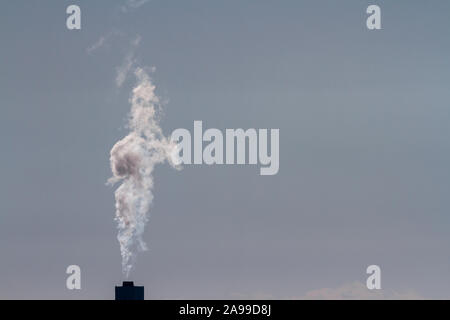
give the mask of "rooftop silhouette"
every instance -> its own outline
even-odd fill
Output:
[[[144,300],[144,287],[142,286],[134,286],[134,285],[133,281],[124,281],[122,285],[123,286],[116,286],[115,289],[115,300]]]

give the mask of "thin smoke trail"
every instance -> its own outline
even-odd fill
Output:
[[[116,143],[110,151],[110,163],[113,176],[108,180],[108,184],[112,185],[119,182],[121,183],[115,192],[116,209],[115,218],[118,224],[118,237],[122,258],[122,268],[124,275],[128,277],[135,261],[137,252],[147,250],[143,237],[144,229],[149,217],[149,211],[153,198],[152,192],[154,184],[152,175],[155,165],[167,161],[171,164],[170,155],[175,146],[163,134],[159,122],[159,114],[161,107],[161,103],[155,92],[155,87],[145,69],[137,67],[134,73],[137,79],[137,83],[132,92],[130,99],[131,109],[129,115],[128,126],[130,131],[128,135]]]

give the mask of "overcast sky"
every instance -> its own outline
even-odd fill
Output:
[[[0,6],[0,298],[113,299],[114,289],[123,279],[114,210],[114,187],[104,185],[111,174],[108,153],[116,141],[127,135],[126,120],[134,78],[128,77],[119,89],[116,84],[117,72],[139,35],[140,44],[134,48],[137,65],[156,68],[152,75],[157,93],[166,104],[161,126],[167,136],[176,128],[193,129],[193,120],[202,120],[205,128],[280,128],[280,170],[276,176],[260,176],[258,166],[186,166],[178,172],[166,164],[155,168],[154,200],[145,234],[149,250],[140,255],[130,278],[146,288],[147,299],[272,297],[284,298],[320,296],[322,287],[337,295],[366,281],[366,266],[377,263],[382,269],[382,285],[388,297],[407,292],[425,298],[450,298],[450,196],[450,102],[450,36],[450,1],[336,1],[330,0],[284,1],[174,1],[152,0],[138,6],[139,1],[62,0],[30,1],[18,0],[1,2]],[[82,267],[82,291],[67,291],[65,268],[73,263]],[[66,6],[78,3],[82,12],[82,30],[69,32],[66,27]],[[366,28],[366,6],[377,3],[382,9],[382,30],[370,31]]]

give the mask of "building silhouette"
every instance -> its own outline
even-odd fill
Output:
[[[134,283],[131,281],[124,281],[122,286],[116,286],[115,289],[115,300],[144,300],[144,287],[142,286],[134,286]]]

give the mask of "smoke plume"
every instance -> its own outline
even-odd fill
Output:
[[[170,140],[163,135],[159,122],[159,116],[161,109],[160,101],[155,92],[155,87],[146,71],[137,67],[134,73],[137,79],[137,84],[132,91],[130,99],[131,108],[128,122],[129,134],[114,145],[110,153],[110,163],[113,176],[108,180],[109,184],[121,183],[115,192],[116,209],[115,218],[118,224],[118,237],[122,258],[122,270],[127,278],[135,261],[137,252],[146,250],[146,245],[143,239],[144,229],[149,217],[149,211],[153,198],[152,190],[154,183],[152,175],[155,165],[166,161],[170,162],[170,154],[174,147]]]

